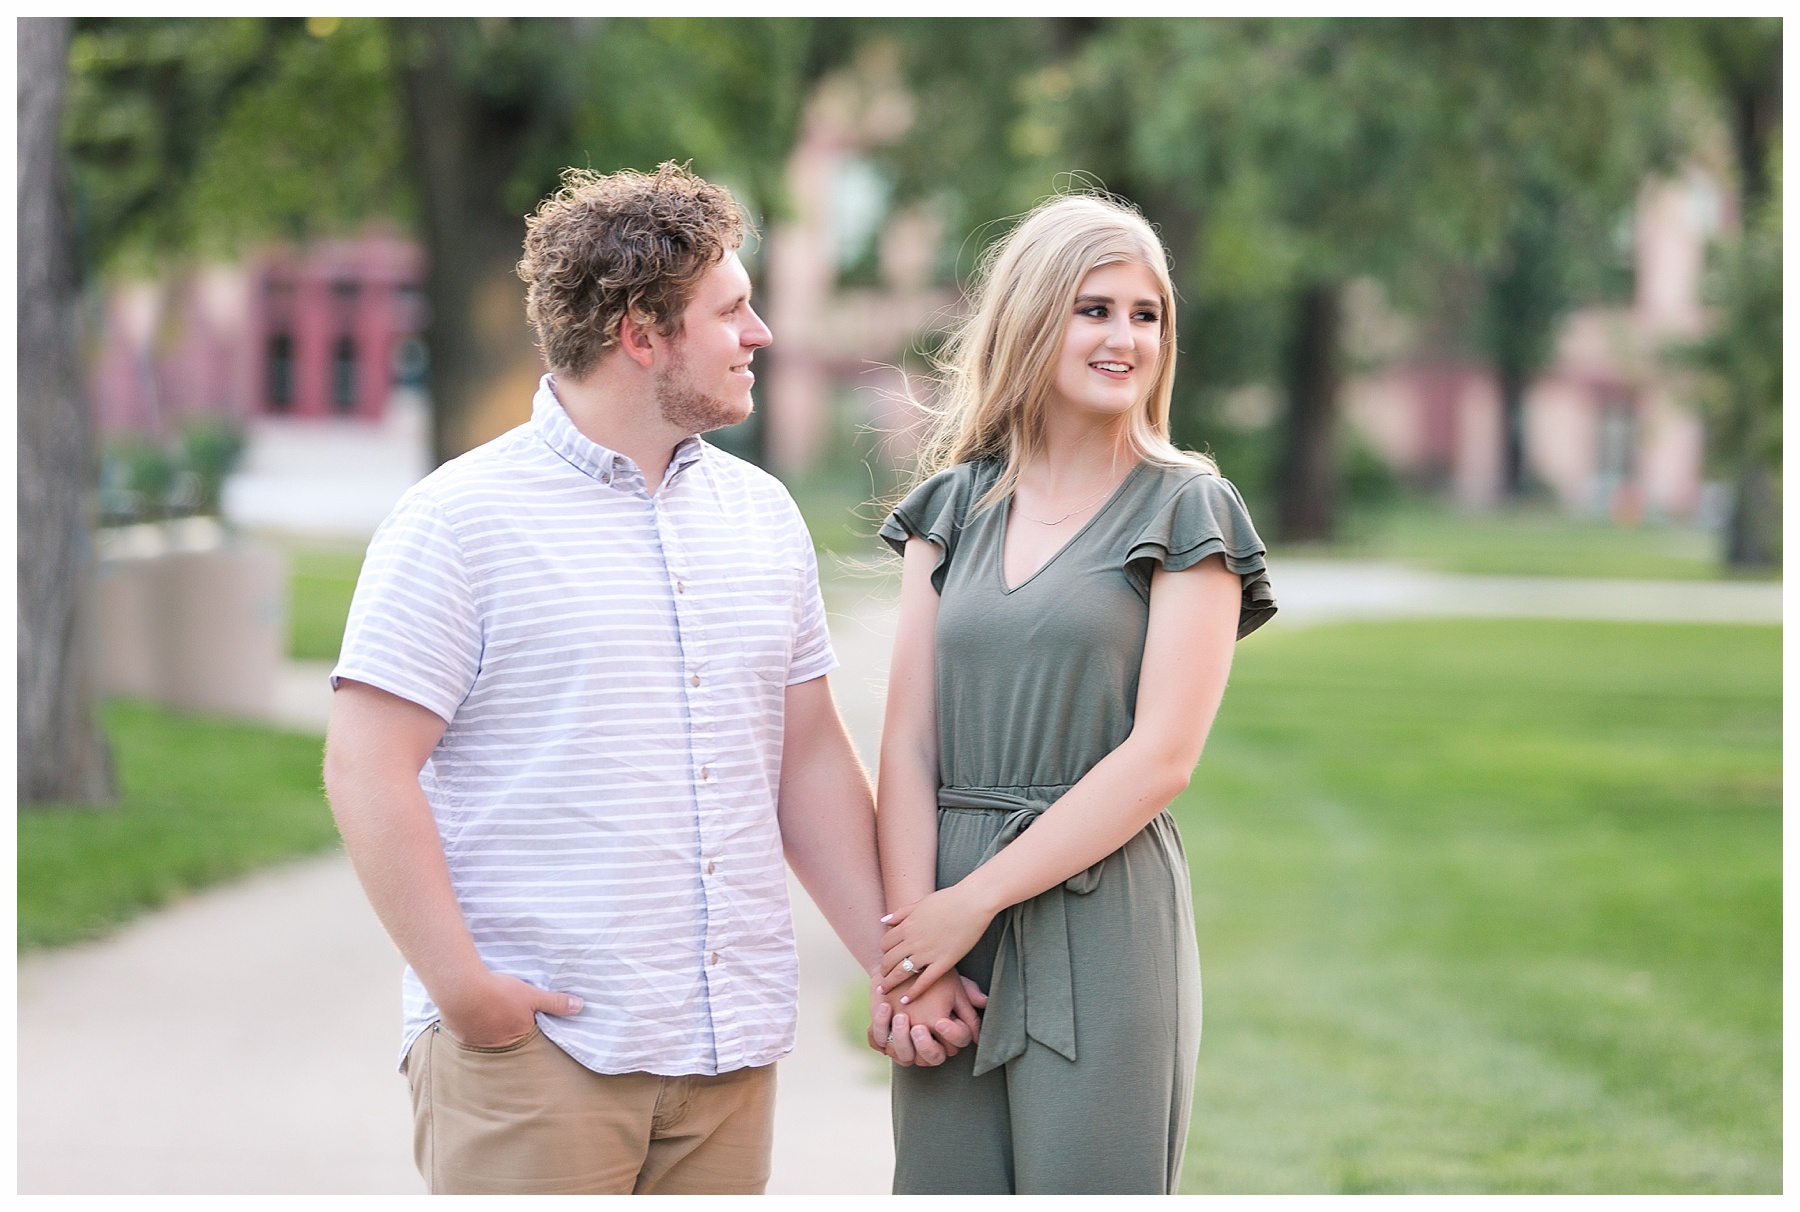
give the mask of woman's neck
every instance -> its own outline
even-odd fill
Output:
[[[1129,441],[1127,418],[1088,419],[1047,418],[1042,444],[1025,458],[1020,468],[1020,477],[1047,494],[1057,495],[1119,480],[1137,460]]]

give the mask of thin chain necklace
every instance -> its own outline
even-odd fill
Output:
[[[1116,488],[1116,484],[1107,486],[1075,508],[1053,520],[1040,519],[1025,513],[1019,505],[1015,493],[1014,502],[1014,512],[1027,521],[1046,526],[1055,526],[1086,510]]]

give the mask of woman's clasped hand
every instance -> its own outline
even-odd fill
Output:
[[[897,994],[900,1005],[909,1005],[946,975],[981,938],[994,914],[975,905],[966,885],[958,884],[938,891],[882,917],[881,922],[890,926],[882,941],[884,967],[877,980],[877,992]]]

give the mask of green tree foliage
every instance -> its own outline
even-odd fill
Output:
[[[72,168],[79,228],[87,269],[149,273],[171,260],[201,253],[228,256],[249,240],[277,235],[301,238],[347,229],[374,215],[403,219],[411,212],[399,156],[399,117],[382,23],[350,18],[334,24],[270,18],[94,18],[78,22],[70,53],[71,89],[63,136]]]
[[[1610,230],[1626,220],[1645,174],[1670,170],[1687,140],[1679,106],[1671,105],[1671,73],[1652,22],[1566,20],[1448,23],[1456,37],[1478,32],[1475,46],[1458,58],[1474,69],[1446,77],[1445,113],[1474,115],[1470,152],[1482,162],[1482,186],[1469,197],[1483,221],[1469,241],[1484,293],[1473,341],[1494,367],[1500,388],[1504,423],[1504,483],[1511,496],[1526,490],[1523,395],[1531,379],[1549,361],[1558,325],[1571,306],[1607,294],[1604,278],[1614,254]]]
[[[420,231],[430,255],[435,446],[440,459],[467,447],[467,416],[484,390],[520,357],[522,325],[488,333],[473,316],[481,292],[507,286],[528,211],[555,186],[565,165],[648,168],[672,158],[736,186],[761,216],[782,212],[785,164],[812,81],[848,54],[858,23],[804,19],[106,19],[80,22],[71,57],[74,84],[64,138],[74,169],[90,267],[150,272],[173,258],[231,254],[269,235],[300,239],[350,230],[377,216]]]
[[[1660,44],[1644,21],[1154,19],[1085,20],[1052,37],[1049,23],[998,23],[966,47],[921,21],[915,76],[926,95],[953,64],[982,58],[989,68],[948,103],[924,108],[911,155],[974,171],[963,230],[1024,207],[1079,168],[1142,207],[1170,244],[1183,297],[1183,360],[1178,392],[1177,433],[1188,440],[1210,436],[1206,413],[1224,390],[1249,380],[1285,383],[1288,406],[1275,473],[1281,531],[1290,538],[1327,537],[1334,526],[1342,456],[1335,431],[1342,288],[1365,275],[1428,308],[1441,280],[1486,279],[1498,295],[1478,336],[1528,374],[1576,287],[1595,276],[1571,262],[1616,221],[1648,167],[1667,162],[1679,142],[1666,102]]]
[[[766,218],[785,211],[785,171],[810,87],[827,69],[847,59],[855,38],[854,22],[792,18],[666,18],[647,20],[612,20],[590,41],[583,72],[585,84],[573,121],[569,146],[591,157],[594,168],[649,167],[665,159],[692,160],[697,172],[734,183],[738,193]]]
[[[299,239],[348,230],[376,215],[409,224],[415,207],[402,155],[403,125],[392,69],[391,44],[381,21],[345,18],[325,36],[288,34],[279,41],[261,79],[224,112],[197,164],[187,206],[198,228],[196,243],[206,252],[231,252],[253,239],[277,233]]]
[[[1061,65],[1093,23],[1019,18],[919,18],[869,21],[872,36],[889,37],[901,48],[903,68],[915,94],[915,117],[907,137],[879,153],[894,179],[896,198],[908,201],[928,199],[938,204],[948,223],[958,274],[969,273],[984,246],[1002,233],[1000,219],[1021,213],[1054,188],[1054,168],[1036,173],[1036,159],[1062,148],[1065,134],[1059,125],[1036,120],[1031,108],[1045,89],[1066,96],[1068,77]],[[1083,172],[1104,175],[1103,166],[1081,163]]]

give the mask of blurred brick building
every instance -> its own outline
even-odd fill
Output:
[[[381,420],[394,384],[422,372],[423,256],[417,244],[393,235],[369,235],[358,239],[322,241],[302,251],[276,245],[263,249],[241,265],[209,265],[183,277],[122,285],[104,299],[103,336],[92,365],[91,387],[103,432],[164,433],[188,413],[228,414],[249,423],[268,418],[346,418],[373,423]]]
[[[1551,362],[1529,387],[1524,402],[1527,471],[1569,511],[1634,523],[1645,515],[1690,518],[1702,505],[1704,436],[1700,418],[1687,401],[1682,372],[1668,355],[1669,346],[1701,336],[1706,320],[1700,296],[1707,244],[1726,220],[1724,195],[1714,178],[1696,166],[1681,178],[1646,183],[1635,212],[1633,238],[1634,292],[1629,304],[1585,308],[1566,317]],[[1477,507],[1496,503],[1503,494],[1503,435],[1499,386],[1491,369],[1478,363],[1403,353],[1380,370],[1347,381],[1344,401],[1349,421],[1388,463],[1418,481],[1441,484],[1461,503]]]
[[[235,521],[281,529],[367,534],[405,488],[429,469],[425,401],[419,386],[425,369],[424,256],[416,242],[378,231],[352,239],[321,241],[301,249],[271,244],[237,264],[214,264],[161,280],[121,284],[103,297],[100,330],[90,364],[90,388],[103,438],[135,433],[166,440],[189,415],[225,415],[243,423],[249,440],[240,470],[227,485],[225,510]]]

